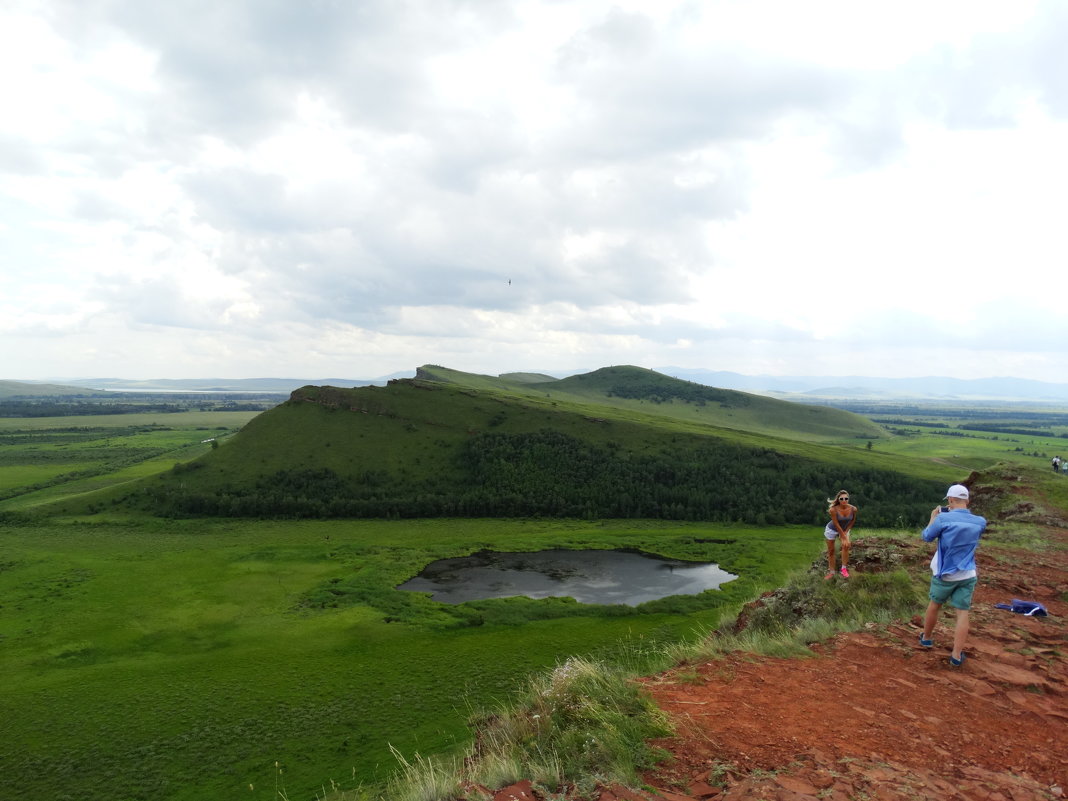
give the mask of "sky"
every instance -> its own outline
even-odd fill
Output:
[[[430,363],[485,375],[528,370],[563,375],[610,365],[671,366],[775,375],[1014,377],[1063,382],[1068,376],[1068,287],[1065,236],[1068,188],[1068,2],[966,0],[878,2],[769,0],[300,0],[3,0],[0,20],[0,378],[379,377]]]

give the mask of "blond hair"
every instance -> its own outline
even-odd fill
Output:
[[[828,505],[828,512],[830,512],[834,509],[837,502],[838,497],[844,493],[848,495],[848,490],[842,489],[835,493],[835,499],[827,499]]]

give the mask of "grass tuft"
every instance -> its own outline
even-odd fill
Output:
[[[695,642],[673,644],[666,649],[677,663],[720,657],[732,652],[741,651],[776,657],[793,657],[811,655],[808,645],[828,639],[838,633],[863,628],[872,623],[882,624],[911,614],[923,604],[922,590],[904,569],[885,573],[856,574],[848,581],[826,581],[812,571],[794,573],[785,585],[766,597],[748,613],[748,619],[742,631],[734,631],[735,621]]]
[[[524,777],[550,789],[571,786],[589,792],[599,783],[639,784],[641,770],[654,765],[656,753],[646,742],[671,733],[667,718],[632,679],[631,673],[608,663],[573,657],[546,673],[535,676],[515,705],[482,714],[474,723],[478,732],[473,752],[464,762],[466,783],[499,788]]]
[[[447,760],[441,761],[416,754],[411,762],[391,745],[390,750],[402,767],[388,785],[387,796],[394,801],[443,801],[460,797],[461,784],[454,765]]]

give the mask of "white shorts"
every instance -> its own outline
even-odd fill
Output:
[[[829,522],[825,528],[824,533],[825,539],[833,541],[839,537],[839,532],[833,523]]]

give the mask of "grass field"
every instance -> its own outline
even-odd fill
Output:
[[[1061,436],[1062,431],[1056,429],[1044,436],[1032,434],[998,433],[952,429],[948,432],[902,424],[886,424],[896,433],[887,439],[879,441],[875,448],[892,454],[906,456],[921,460],[936,461],[970,471],[983,469],[997,462],[1009,461],[1048,469],[1053,455],[1068,456],[1068,440]],[[948,423],[953,425],[964,423],[963,419],[955,420],[951,418]]]
[[[6,788],[14,797],[213,798],[273,798],[273,762],[284,763],[291,797],[305,797],[324,780],[375,782],[396,766],[388,751],[432,753],[465,741],[468,713],[508,695],[523,676],[571,654],[604,653],[625,639],[650,646],[684,638],[697,627],[715,624],[723,609],[778,581],[799,562],[815,558],[822,547],[809,530],[741,531],[680,524],[475,521],[265,523],[125,521],[88,525],[75,522],[5,525],[1,528],[0,635],[5,654],[5,688],[0,713]],[[745,576],[729,591],[705,593],[704,609],[680,614],[603,614],[595,608],[584,616],[527,620],[559,602],[484,602],[484,608],[519,617],[516,625],[457,627],[430,618],[424,623],[386,623],[382,612],[363,604],[309,611],[301,601],[333,579],[370,573],[385,606],[398,583],[431,559],[483,547],[505,549],[593,545],[656,549],[668,555],[724,552],[723,565]],[[694,543],[695,538],[737,539],[741,547]]]
[[[389,746],[407,755],[436,753],[467,742],[469,713],[508,698],[525,677],[572,655],[608,655],[688,639],[821,554],[824,539],[810,527],[749,528],[683,522],[542,520],[270,521],[220,519],[168,521],[116,511],[57,517],[55,501],[91,497],[210,451],[208,439],[238,430],[254,415],[245,411],[75,418],[0,419],[0,633],[5,683],[0,699],[0,798],[277,799],[275,761],[282,765],[288,798],[311,798],[334,780],[348,787],[378,783],[397,766]],[[718,562],[741,578],[703,596],[657,601],[643,609],[582,607],[564,600],[498,600],[450,608],[393,588],[435,559],[484,549],[535,550],[545,547],[630,547],[679,558]],[[843,463],[908,471],[915,476],[950,481],[1001,460],[1021,461],[1044,469],[1064,439],[975,432],[956,437],[895,422],[895,430],[872,444],[847,436],[834,451]],[[836,447],[739,431],[736,440],[782,444],[785,452],[825,454]],[[693,426],[675,420],[680,433]]]
[[[228,437],[259,413],[255,412],[210,411],[167,414],[147,413],[39,418],[0,418],[0,511],[32,508],[59,499],[99,490],[162,472],[207,452],[212,445],[204,440]]]

